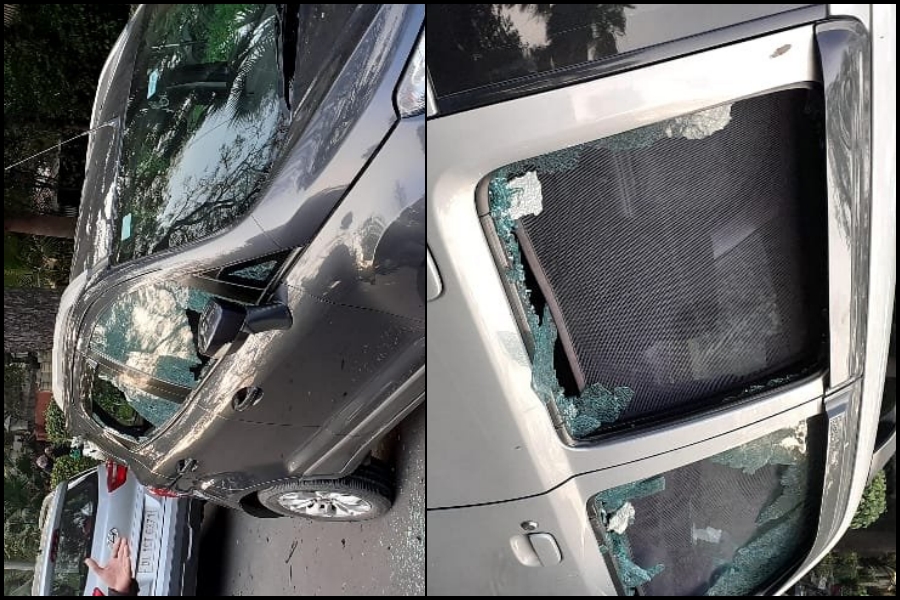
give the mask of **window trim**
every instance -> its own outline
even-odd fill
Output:
[[[244,304],[257,304],[261,298],[263,289],[233,283],[220,280],[203,274],[197,275],[187,275],[177,280],[179,284],[209,293],[226,299],[231,300]]]
[[[181,403],[197,387],[187,387],[164,380],[119,362],[103,354],[93,350],[89,350],[86,357],[118,376],[124,376],[127,384],[147,393],[172,402]]]
[[[198,273],[192,274],[179,278],[179,282],[230,300],[246,304],[260,304],[265,300],[281,279],[289,266],[302,251],[302,247],[291,251],[281,251],[260,256],[255,258],[231,263]],[[257,285],[252,285],[248,279],[246,283],[224,279],[226,271],[232,269],[241,269],[265,263],[274,260],[276,264],[268,278]]]

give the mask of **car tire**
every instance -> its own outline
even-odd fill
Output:
[[[347,477],[333,480],[292,480],[275,485],[258,493],[259,502],[266,508],[283,516],[302,517],[325,522],[360,521],[376,518],[386,513],[391,508],[393,497],[393,483],[389,467],[380,461],[373,460]]]

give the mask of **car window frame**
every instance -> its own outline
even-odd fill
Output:
[[[188,275],[179,278],[180,283],[227,299],[246,304],[261,304],[271,293],[273,284],[277,285],[284,273],[284,267],[303,249],[296,249],[292,251],[281,251],[264,255],[251,259],[234,262],[201,272]],[[250,284],[248,279],[246,283],[241,283],[224,279],[228,270],[250,267],[275,260],[275,266],[265,281],[261,281],[258,286]]]

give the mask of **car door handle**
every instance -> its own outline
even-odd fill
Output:
[[[510,546],[517,560],[522,564],[529,567],[546,567],[558,564],[562,561],[562,553],[553,535],[548,533],[517,534],[510,538]]]

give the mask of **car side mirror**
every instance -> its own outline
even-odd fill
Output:
[[[200,318],[198,334],[198,348],[201,354],[208,356],[215,356],[227,345],[246,335],[267,331],[289,329],[292,324],[292,316],[287,306],[281,303],[273,303],[255,306],[247,306],[219,298],[212,298],[207,304]]]

